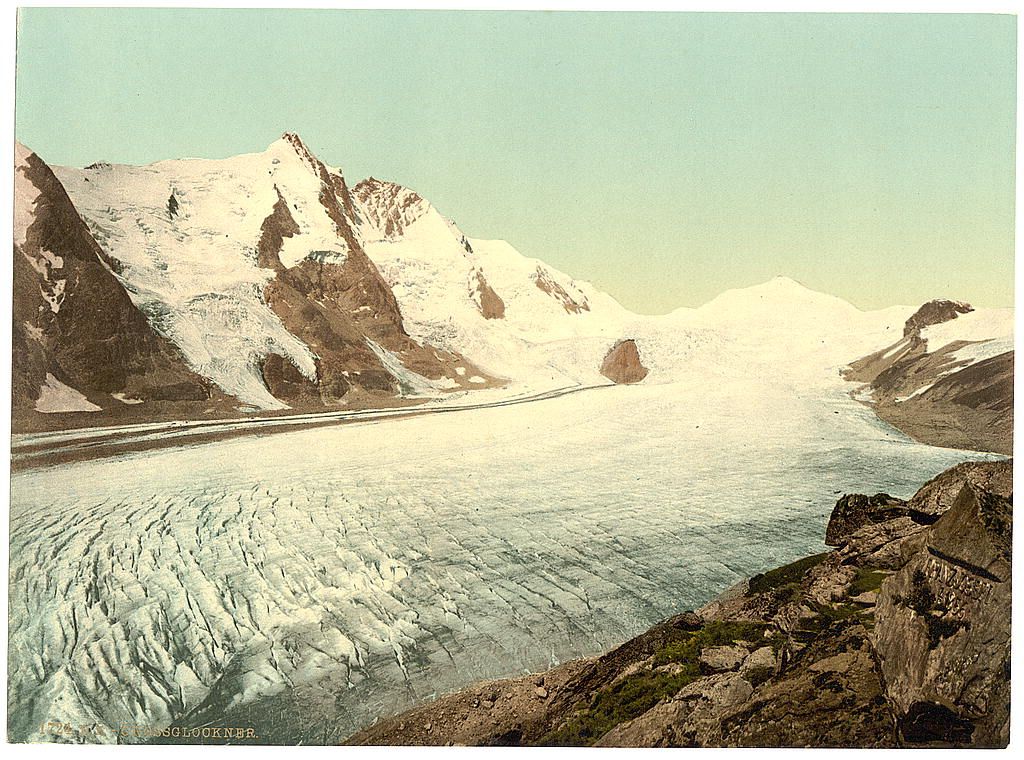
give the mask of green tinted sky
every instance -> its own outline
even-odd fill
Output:
[[[635,14],[31,9],[22,11],[18,49],[17,136],[51,163],[82,165],[98,160],[138,163],[179,156],[219,157],[262,149],[286,129],[296,131],[326,162],[342,166],[352,181],[369,174],[401,182],[423,193],[473,237],[505,237],[522,251],[595,283],[635,310],[654,313],[701,303],[723,290],[784,274],[868,308],[950,295],[982,305],[1012,304],[1015,105],[1015,18],[990,15],[881,15]]]

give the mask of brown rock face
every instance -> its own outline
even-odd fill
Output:
[[[431,380],[447,378],[461,387],[469,376],[487,376],[459,355],[416,343],[406,332],[397,300],[382,276],[363,250],[353,228],[354,206],[343,177],[331,173],[293,134],[285,136],[321,182],[319,200],[349,251],[342,263],[313,251],[296,265],[286,269],[278,258],[284,239],[299,232],[288,208],[288,200],[278,192],[278,201],[263,224],[258,249],[259,265],[276,271],[278,276],[265,287],[264,299],[290,332],[302,340],[317,355],[317,378],[311,381],[280,356],[269,355],[263,365],[263,376],[272,394],[293,405],[335,403],[352,391],[379,396],[394,396],[404,390],[368,343],[367,338],[393,354],[408,369]],[[456,365],[467,368],[463,376],[455,372]]]
[[[956,318],[960,314],[969,313],[975,309],[968,303],[941,299],[936,299],[926,303],[906,321],[904,332],[905,337],[919,337],[922,329],[928,326],[949,321]]]
[[[629,384],[641,382],[648,374],[648,370],[641,362],[639,353],[635,341],[631,339],[618,341],[609,351],[602,363],[601,374],[618,384]]]
[[[398,184],[370,177],[359,182],[354,189],[354,194],[367,210],[369,221],[376,226],[385,239],[393,239],[401,236],[407,226],[420,217],[426,210],[426,202],[420,195]]]
[[[155,332],[113,273],[116,266],[95,241],[61,185],[48,166],[33,153],[16,173],[15,182],[32,184],[39,193],[24,245],[14,247],[14,272],[13,401],[15,409],[28,414],[39,396],[40,385],[48,372],[102,406],[122,405],[108,395],[114,393],[147,401],[203,401],[214,395],[209,383],[191,371],[176,348],[167,339]],[[16,428],[25,419],[16,411]]]
[[[275,189],[278,198],[271,213],[264,221],[261,227],[261,235],[257,245],[257,263],[262,268],[272,269],[279,272],[285,271],[279,257],[285,238],[294,236],[300,232],[280,191],[275,185]]]
[[[585,298],[577,300],[570,296],[562,286],[553,279],[543,267],[538,266],[536,273],[532,277],[538,289],[556,299],[563,307],[567,313],[576,314],[590,310],[589,304]]]
[[[480,312],[487,319],[499,319],[504,318],[505,312],[505,304],[498,294],[492,289],[484,277],[483,273],[478,270],[476,272],[476,286]]]
[[[1005,747],[1009,733],[1009,658],[1011,586],[1010,547],[1012,528],[1012,505],[1006,498],[969,483],[963,486],[952,508],[929,530],[921,546],[899,572],[883,585],[878,602],[876,642],[890,699],[897,708],[903,738],[907,743]]]
[[[909,512],[904,501],[883,493],[868,497],[861,494],[851,494],[841,497],[832,512],[826,531],[825,543],[830,546],[839,547],[846,545],[850,537],[866,525],[886,522],[895,518],[908,516]]]
[[[721,720],[721,746],[764,747],[892,747],[897,745],[893,716],[887,705],[874,653],[865,628],[858,624],[842,624],[827,636],[821,636],[799,655],[779,679],[756,692],[752,701]]]
[[[999,462],[965,462],[945,471],[928,482],[907,502],[882,494],[872,497],[856,494],[842,496],[833,510],[826,532],[826,544],[841,548],[839,556],[845,559],[854,558],[861,564],[884,569],[900,569],[905,564],[907,553],[918,549],[920,536],[951,508],[964,485],[971,484],[1006,498],[1012,494],[1012,461]]]
[[[921,441],[940,446],[990,451],[1012,454],[1014,354],[1010,352],[973,364],[956,372],[951,355],[965,343],[955,343],[939,351],[916,356],[893,366],[878,375],[872,384],[875,399],[874,408],[879,417]],[[907,396],[930,383],[931,387],[917,395]]]
[[[924,305],[906,322],[903,340],[851,363],[844,374],[848,380],[871,384],[871,406],[880,418],[918,440],[933,445],[1012,454],[1013,410],[1013,351],[969,365],[955,354],[968,342],[958,341],[929,352],[920,331],[927,326],[948,321],[973,310],[969,304],[937,299]]]
[[[909,501],[908,506],[914,510],[938,517],[944,514],[953,507],[965,484],[970,484],[1008,499],[1012,499],[1013,487],[1013,461],[965,462],[952,467],[925,483]]]

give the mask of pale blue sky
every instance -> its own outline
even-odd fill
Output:
[[[781,273],[869,308],[949,296],[988,306],[1012,305],[1016,18],[996,15],[670,14],[23,9],[18,47],[17,136],[52,164],[84,165],[99,160],[139,163],[180,156],[220,157],[263,149],[285,130],[296,131],[323,160],[342,167],[352,182],[370,173],[419,190],[472,236],[505,238],[521,250],[601,287],[635,310],[652,313],[701,304],[726,288],[750,285]]]

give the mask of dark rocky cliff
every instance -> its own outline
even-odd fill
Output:
[[[870,405],[880,418],[919,441],[933,445],[1011,454],[1013,427],[1013,377],[1014,353],[1010,351],[972,364],[958,357],[956,352],[971,344],[965,341],[956,341],[946,346],[929,348],[921,330],[929,326],[949,321],[974,310],[969,304],[937,299],[925,304],[906,321],[903,340],[851,363],[845,374],[848,380],[867,384],[871,395]]]
[[[283,266],[279,256],[283,240],[299,232],[287,202],[278,188],[278,201],[263,223],[258,248],[259,264],[278,273],[264,290],[264,299],[290,332],[301,339],[317,356],[317,378],[308,380],[287,359],[275,354],[267,355],[262,368],[264,380],[271,394],[296,408],[315,407],[363,397],[372,398],[375,405],[388,404],[390,399],[407,391],[369,343],[368,339],[395,356],[402,366],[432,381],[442,381],[454,388],[469,387],[468,376],[486,377],[486,385],[499,384],[461,355],[416,342],[407,334],[396,297],[363,249],[353,226],[356,215],[347,185],[341,176],[333,173],[303,145],[297,135],[287,133],[283,136],[297,151],[320,182],[319,201],[349,253],[341,263],[312,253],[290,269]],[[395,220],[400,219],[400,209],[395,208]]]
[[[23,244],[15,244],[13,254],[13,405],[15,430],[73,423],[69,417],[106,418],[115,413],[130,415],[137,404],[126,403],[113,395],[158,407],[191,402],[205,406],[219,396],[208,381],[191,371],[176,347],[153,329],[115,275],[116,265],[98,245],[50,168],[35,153],[29,153],[15,172],[15,182],[28,197],[35,195]],[[85,396],[96,411],[43,414],[34,411],[42,389],[49,377]]]

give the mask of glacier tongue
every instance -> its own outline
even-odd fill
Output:
[[[363,724],[441,691],[603,650],[682,608],[694,607],[739,578],[817,550],[834,494],[867,489],[907,496],[934,473],[977,454],[918,446],[878,422],[836,379],[794,395],[791,383],[756,370],[744,376],[723,362],[717,372],[668,384],[600,388],[544,402],[241,439],[17,473],[12,478],[10,621],[10,736],[15,742],[34,737],[41,721],[162,727],[172,722],[253,725],[264,741],[336,741]]]

